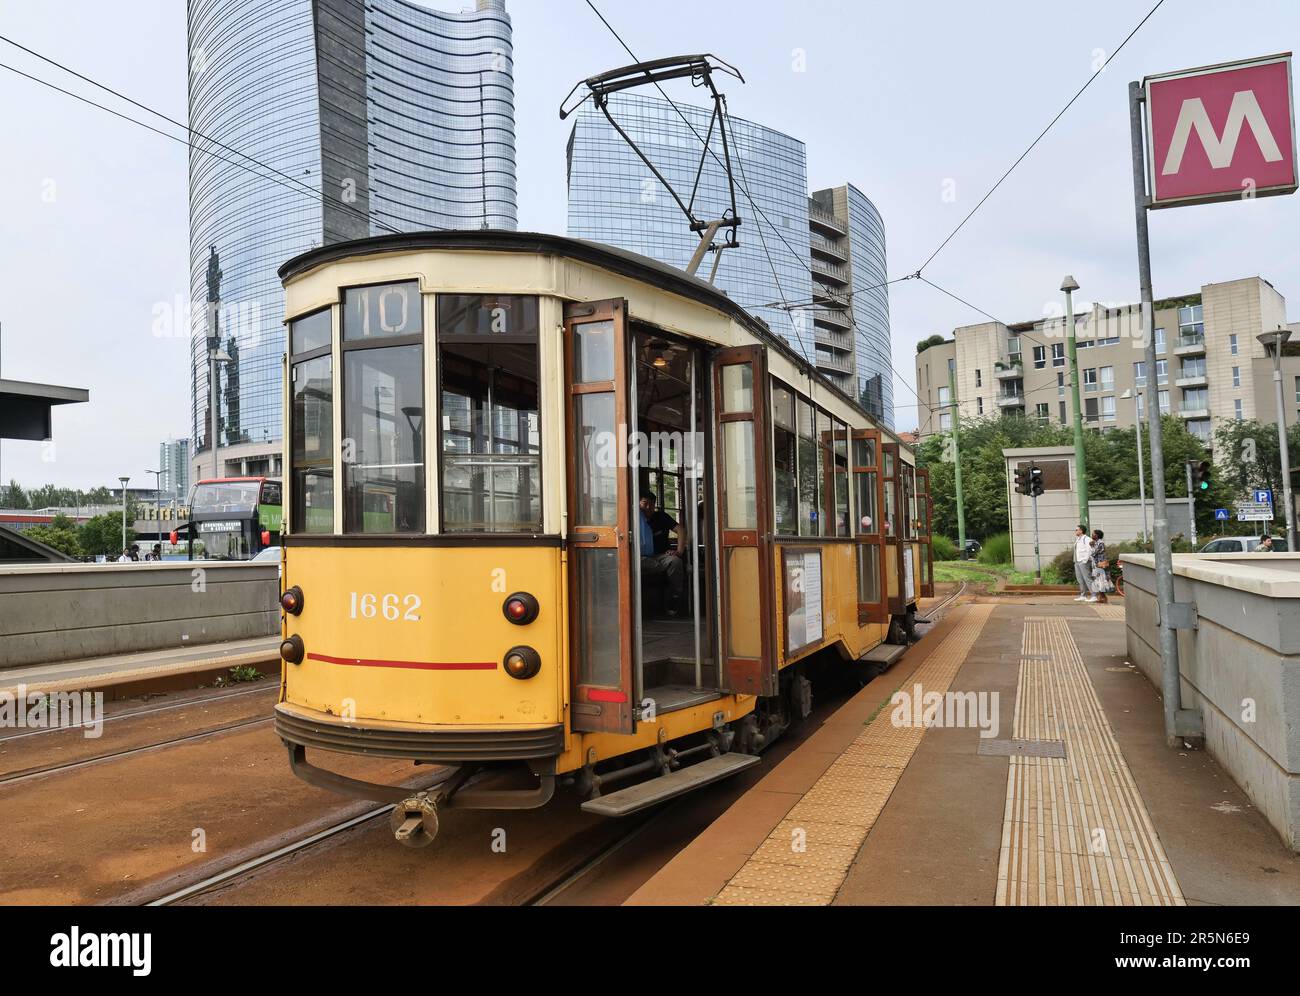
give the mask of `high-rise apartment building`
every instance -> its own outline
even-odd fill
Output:
[[[183,502],[188,500],[190,485],[190,439],[169,439],[160,443],[159,466],[160,473],[157,484],[161,500]]]
[[[892,383],[885,267],[885,236],[881,217],[869,200],[851,185],[808,193],[805,143],[761,124],[728,115],[730,152],[737,187],[738,247],[723,250],[714,284],[770,326],[830,380],[892,426]],[[577,113],[568,146],[568,235],[613,245],[684,269],[699,243],[676,201],[601,113],[588,102]],[[716,133],[710,143],[718,157],[701,155],[712,111],[651,96],[623,93],[612,96],[608,104],[615,119],[684,200],[695,190],[694,211],[700,217],[715,219],[731,206],[731,192]],[[707,279],[713,262],[709,256],[696,274]]]
[[[1203,285],[1197,293],[1155,301],[1156,370],[1147,371],[1138,308],[1109,309],[1099,306],[1074,316],[1083,425],[1097,430],[1133,426],[1149,378],[1154,376],[1161,411],[1182,418],[1190,431],[1210,445],[1217,425],[1232,418],[1276,422],[1276,406],[1272,389],[1273,363],[1256,337],[1286,324],[1286,300],[1267,280],[1253,277]],[[951,429],[950,365],[954,365],[956,396],[962,420],[999,414],[1028,417],[1044,423],[1071,425],[1070,383],[1064,321],[1058,317],[1006,325],[994,321],[955,329],[952,339],[926,346],[916,356],[917,391],[920,397],[919,434],[921,439]],[[1283,356],[1288,420],[1300,417],[1300,357]]]
[[[403,0],[269,0],[254,11],[227,0],[189,0],[190,124],[196,134],[190,160],[193,468],[196,474],[280,474],[283,299],[277,268],[284,261],[315,246],[388,232],[436,229],[516,228],[512,31],[503,0],[479,0],[471,12],[443,12]],[[217,350],[217,433],[221,466],[213,466],[210,351]]]

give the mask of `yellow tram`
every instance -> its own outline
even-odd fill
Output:
[[[909,642],[918,598],[933,593],[928,485],[910,450],[717,288],[685,273],[610,247],[548,235],[477,231],[393,235],[332,245],[299,256],[281,267],[287,306],[282,682],[275,723],[299,777],[340,792],[392,803],[397,839],[416,846],[433,839],[439,807],[530,808],[546,804],[559,780],[574,784],[591,811],[619,816],[739,770],[811,706],[807,665],[865,670],[891,662]],[[440,765],[441,780],[421,791],[346,778],[311,762],[307,751],[360,754]]]

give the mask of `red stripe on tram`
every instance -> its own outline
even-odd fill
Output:
[[[431,662],[382,660],[335,657],[321,654],[309,653],[306,658],[339,665],[426,670],[494,670],[499,666],[496,662]]]
[[[621,691],[617,690],[589,689],[587,696],[587,700],[593,702],[624,703],[628,701],[628,695]]]

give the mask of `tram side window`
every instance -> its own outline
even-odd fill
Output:
[[[796,403],[798,432],[799,536],[814,536],[818,534],[820,516],[821,466],[819,459],[815,425],[815,407],[798,397]]]
[[[441,377],[441,502],[444,531],[531,532],[542,529],[540,408],[538,342],[538,298],[526,296],[440,295],[438,299],[438,334]]]
[[[331,346],[332,333],[331,309],[327,308],[290,323],[291,368],[290,465],[292,494],[291,529],[299,533],[331,533],[334,529],[334,484],[333,480],[334,410]]]
[[[847,425],[836,420],[833,424],[833,440],[832,457],[834,469],[835,536],[846,537],[850,535],[849,483],[848,478],[848,444]]]
[[[774,455],[775,481],[775,530],[777,534],[796,535],[799,515],[796,446],[795,399],[793,390],[774,382],[773,389]]]
[[[423,320],[417,283],[404,283],[348,289],[344,292],[343,337],[344,531],[350,533],[420,533],[425,527]]]

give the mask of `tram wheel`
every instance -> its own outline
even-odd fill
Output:
[[[416,849],[426,847],[432,843],[438,832],[439,822],[434,801],[428,797],[426,793],[420,793],[396,805],[390,813],[389,824],[396,840],[404,846]]]

